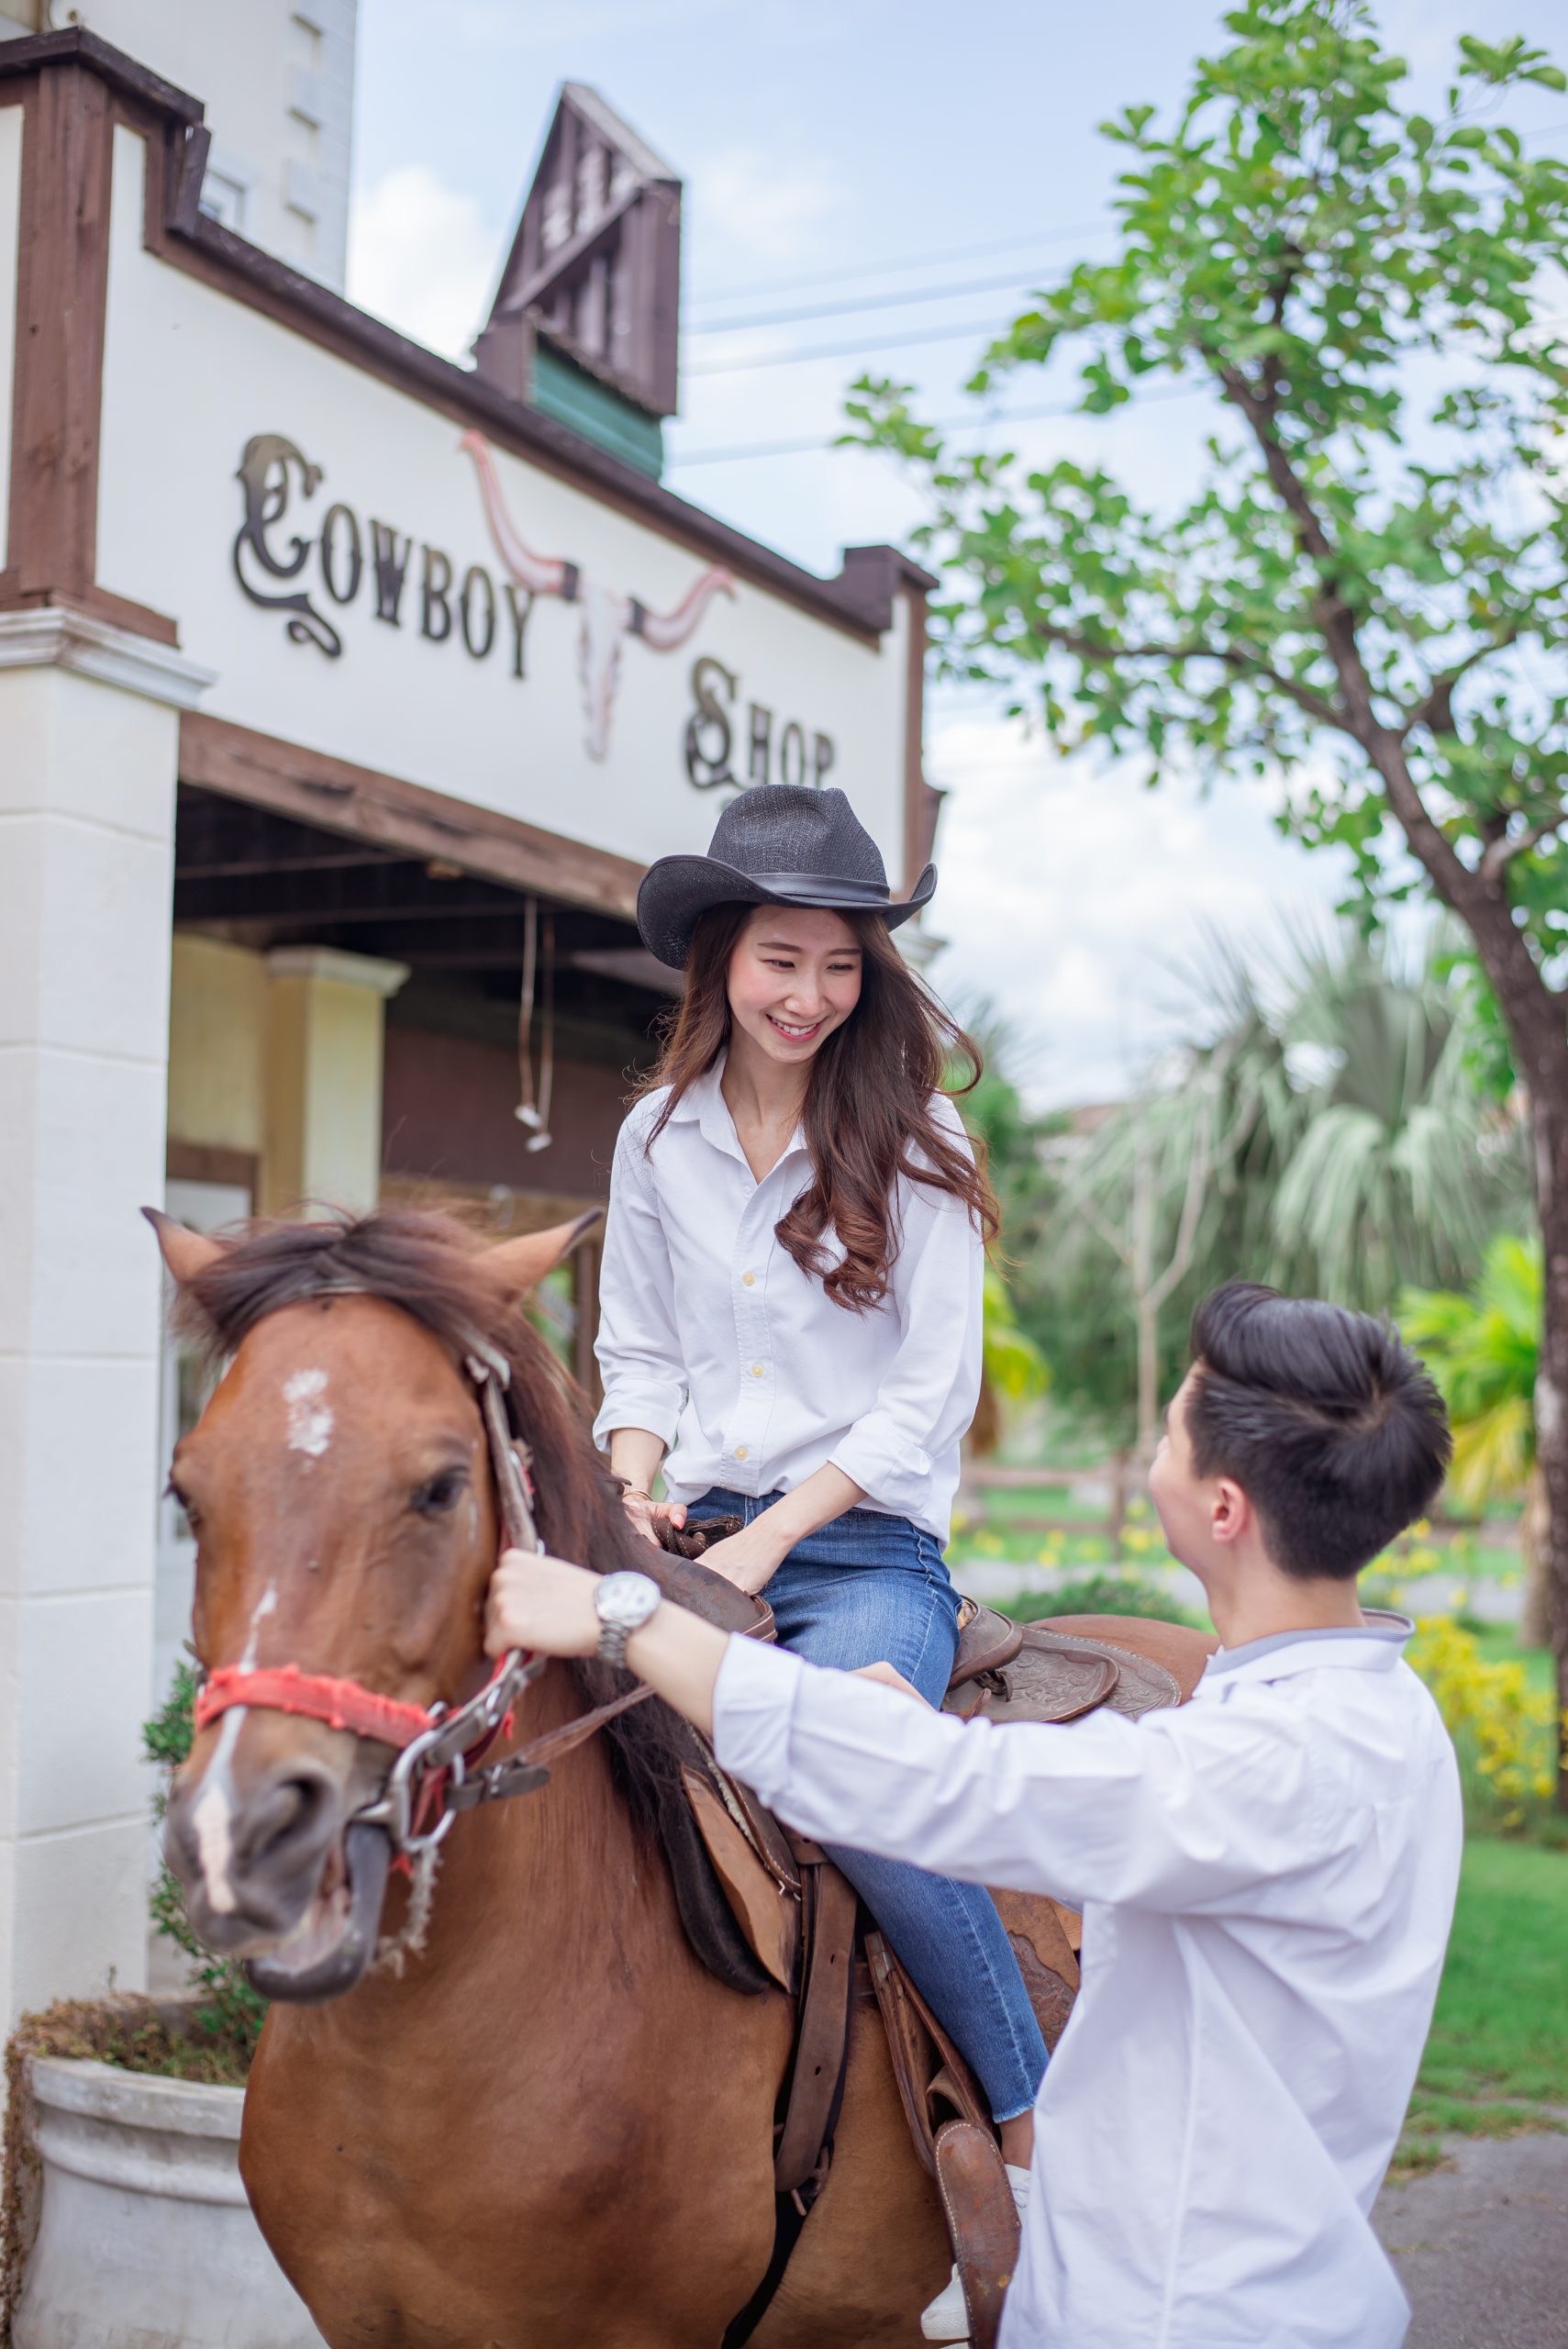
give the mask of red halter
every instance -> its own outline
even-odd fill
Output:
[[[420,1705],[395,1700],[351,1679],[304,1674],[294,1664],[248,1670],[231,1664],[211,1672],[195,1702],[195,1727],[199,1732],[233,1707],[254,1707],[312,1719],[364,1738],[405,1749],[434,1724],[437,1716]]]

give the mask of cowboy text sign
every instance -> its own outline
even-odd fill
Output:
[[[718,566],[704,570],[673,611],[659,612],[567,559],[539,556],[528,546],[506,505],[491,451],[481,433],[469,431],[459,445],[473,462],[485,520],[501,566],[499,580],[483,562],[460,565],[447,551],[338,499],[317,510],[315,530],[300,529],[300,508],[316,505],[325,471],[284,434],[259,434],[247,442],[239,470],[244,514],[231,551],[235,578],[251,603],[284,613],[289,640],[314,646],[330,660],[340,658],[345,645],[336,615],[361,604],[377,622],[413,629],[430,642],[458,642],[475,662],[498,655],[517,682],[526,681],[528,624],[537,601],[554,598],[577,607],[577,668],[582,689],[585,749],[597,761],[607,755],[624,644],[636,638],[655,653],[676,651],[693,637],[712,597],[737,593],[732,574]]]

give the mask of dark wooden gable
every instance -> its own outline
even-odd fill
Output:
[[[595,92],[583,83],[564,83],[487,325],[474,346],[478,372],[517,398],[532,397],[535,342],[550,348],[654,419],[674,413],[677,402],[682,181]]]

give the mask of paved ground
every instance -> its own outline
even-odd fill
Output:
[[[1400,2274],[1415,2312],[1406,2349],[1564,2349],[1568,2342],[1568,2135],[1532,2134],[1504,2141],[1451,2139],[1454,2166],[1385,2189],[1375,2211],[1378,2231]]]

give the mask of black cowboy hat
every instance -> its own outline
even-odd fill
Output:
[[[661,858],[649,868],[639,891],[636,918],[643,943],[659,961],[676,968],[684,967],[698,917],[715,906],[739,902],[878,913],[893,929],[927,905],[936,886],[936,867],[928,863],[909,898],[896,902],[891,896],[882,854],[840,789],[777,785],[745,789],[721,813],[706,855],[677,854]]]

